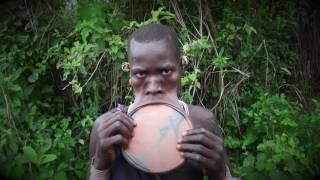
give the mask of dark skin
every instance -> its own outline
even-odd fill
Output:
[[[133,39],[130,42],[129,56],[130,68],[130,83],[134,90],[135,94],[135,99],[134,104],[138,104],[141,102],[160,99],[174,102],[178,100],[178,95],[182,71],[182,67],[171,48],[169,43],[165,40],[146,42],[138,42]],[[190,119],[193,125],[193,129],[186,131],[177,144],[177,149],[181,152],[181,156],[185,158],[186,162],[183,166],[171,172],[161,175],[161,178],[166,180],[175,179],[202,179],[204,170],[207,175],[216,179],[221,179],[225,174],[226,157],[223,144],[223,140],[220,135],[215,117],[211,112],[199,106],[188,105],[190,113]],[[109,169],[112,163],[112,153],[104,153],[115,147],[126,147],[130,139],[134,134],[134,129],[136,125],[132,119],[126,113],[120,112],[113,113],[109,112],[98,118],[92,130],[90,141],[90,158],[94,158],[93,166],[97,169]],[[91,176],[90,175],[89,179],[99,179]]]

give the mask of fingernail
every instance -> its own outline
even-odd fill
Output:
[[[179,143],[176,148],[179,149],[180,149],[181,145]]]
[[[184,154],[183,152],[182,152],[180,152],[180,156],[182,156],[183,158]]]
[[[187,133],[185,130],[182,134],[182,136],[185,136]]]
[[[182,141],[182,139],[178,139],[178,143],[181,143]]]

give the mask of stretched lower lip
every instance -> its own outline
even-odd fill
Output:
[[[149,101],[158,100],[162,100],[169,99],[168,96],[164,95],[148,95],[144,97],[143,100],[144,101]]]
[[[140,103],[153,102],[160,102],[158,101],[165,102],[176,103],[178,99],[176,96],[176,98],[165,94],[160,94],[162,95],[148,95],[141,97],[141,96],[137,99],[135,99],[134,104],[139,105]]]
[[[160,101],[158,100],[163,101],[174,101],[174,98],[171,97],[166,95],[149,95],[151,96],[147,96],[142,99],[144,101]]]
[[[159,100],[160,99],[161,100],[166,98],[166,96],[160,95],[152,95],[147,97],[144,99],[149,100]]]

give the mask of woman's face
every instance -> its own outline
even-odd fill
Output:
[[[135,95],[135,103],[138,103],[146,101],[161,100],[176,100],[179,98],[177,96],[180,85],[181,73],[181,67],[172,49],[167,41],[165,40],[146,42],[139,42],[132,39],[130,42],[129,56],[130,70],[130,83],[134,89]]]

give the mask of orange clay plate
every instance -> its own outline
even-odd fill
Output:
[[[176,148],[178,139],[182,136],[182,133],[192,127],[190,122],[187,118],[184,113],[164,104],[154,104],[141,107],[131,115],[134,120],[137,124],[137,126],[134,131],[134,136],[130,141],[127,148],[122,151],[125,158],[130,164],[143,171],[150,173],[164,173],[174,169],[181,165],[184,161],[179,152]]]

